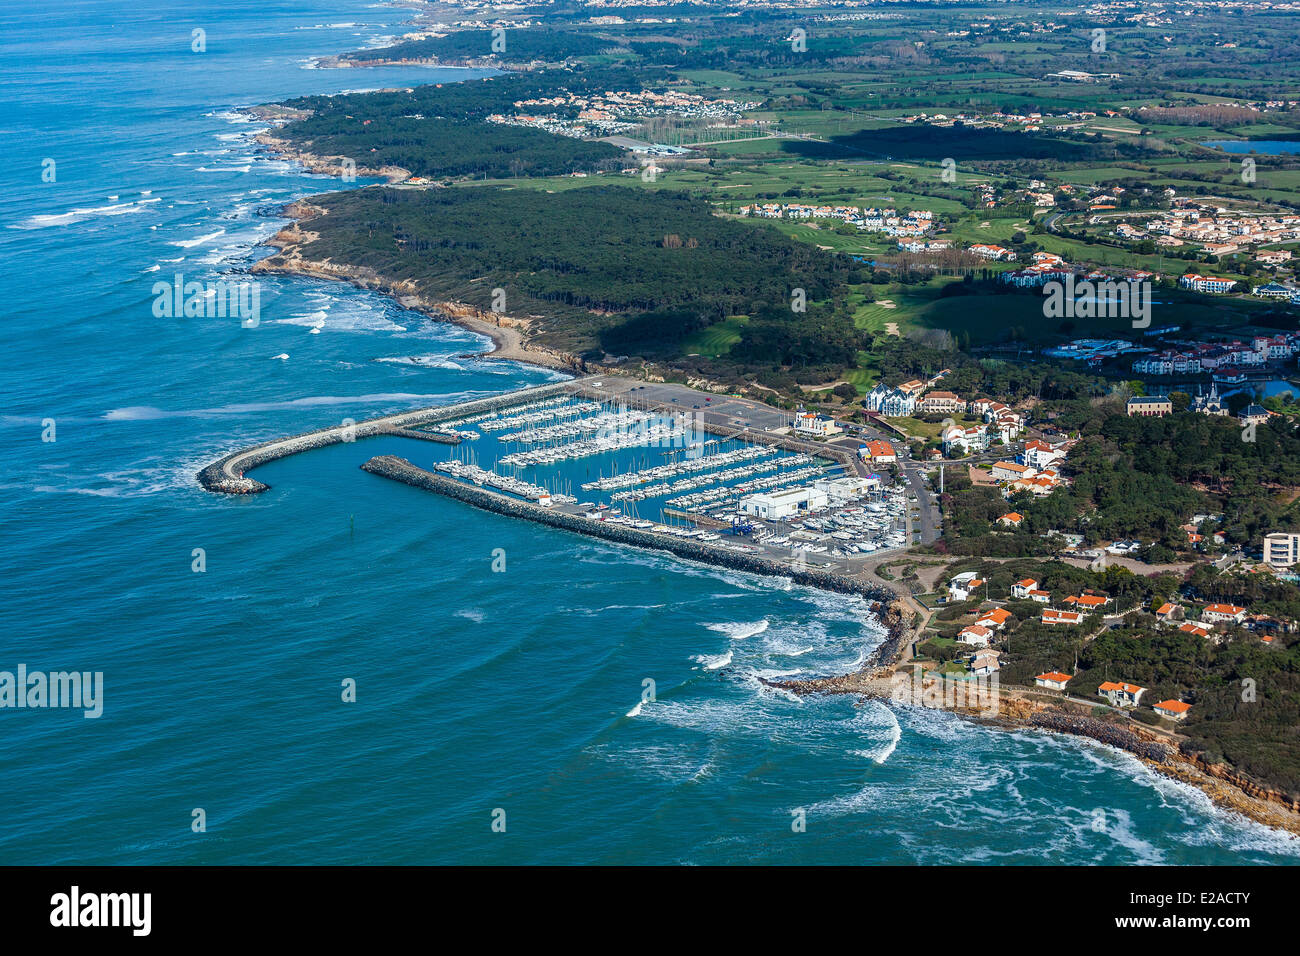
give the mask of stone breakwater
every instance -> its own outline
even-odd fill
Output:
[[[226,494],[255,494],[269,489],[268,485],[245,476],[246,472],[272,461],[310,450],[378,435],[393,434],[452,444],[459,443],[459,437],[428,431],[413,433],[408,430],[418,426],[435,425],[439,422],[490,411],[524,402],[541,399],[565,392],[568,382],[549,384],[449,406],[422,409],[355,423],[346,423],[267,442],[232,453],[207,466],[198,473],[199,484],[207,491]]]
[[[386,455],[372,458],[361,466],[365,471],[454,499],[502,515],[530,520],[545,525],[623,544],[668,552],[686,559],[720,566],[739,571],[788,578],[799,584],[839,593],[859,595],[878,602],[890,601],[895,595],[886,588],[851,577],[811,568],[799,569],[763,556],[733,551],[690,539],[681,539],[629,527],[601,522],[506,496],[422,469],[399,457]]]
[[[1089,717],[1069,714],[1053,708],[1035,711],[1029,718],[1030,725],[1045,729],[1087,737],[1131,753],[1157,764],[1164,764],[1172,758],[1170,748],[1153,740],[1146,739],[1133,731],[1115,724]]]

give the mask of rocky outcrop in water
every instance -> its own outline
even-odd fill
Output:
[[[1028,723],[1042,728],[1087,737],[1129,752],[1158,764],[1166,763],[1172,757],[1170,748],[1153,740],[1146,739],[1133,731],[1109,722],[1090,717],[1068,714],[1060,710],[1051,708],[1033,712]]]

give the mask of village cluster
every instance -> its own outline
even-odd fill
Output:
[[[920,209],[901,213],[893,208],[864,208],[842,205],[820,205],[768,202],[741,206],[740,215],[762,218],[795,220],[804,219],[824,219],[839,220],[864,231],[879,232],[891,236],[926,236],[935,229],[935,221],[932,211]],[[932,248],[951,248],[949,243],[937,241],[930,244]]]
[[[1131,241],[1153,238],[1157,248],[1176,248],[1195,242],[1204,252],[1218,256],[1227,255],[1263,245],[1281,243],[1300,239],[1300,215],[1250,213],[1184,197],[1178,197],[1173,200],[1172,208],[1151,214],[1141,220],[1119,222],[1113,231],[1118,238]],[[1286,250],[1259,250],[1255,259],[1263,265],[1276,266],[1290,259],[1292,254]]]
[[[996,648],[1017,624],[1016,616],[1004,605],[1013,602],[1032,602],[1043,606],[1036,614],[1042,626],[1090,626],[1097,632],[1130,613],[1145,610],[1138,606],[1120,607],[1112,596],[1092,588],[1061,596],[1043,587],[1038,578],[1025,578],[1015,582],[999,600],[990,598],[989,583],[973,570],[954,575],[947,581],[945,600],[950,603],[980,602],[971,623],[963,625],[953,639],[971,649],[959,658],[969,676],[986,677],[999,672],[1005,651]],[[1243,627],[1256,633],[1264,644],[1272,645],[1278,633],[1296,630],[1296,623],[1261,614],[1250,614],[1246,607],[1226,603],[1167,600],[1152,611],[1154,627],[1219,642],[1230,629]],[[1300,560],[1300,534],[1274,533],[1264,538],[1263,561],[1250,572],[1288,573]],[[1100,682],[1095,695],[1117,709],[1137,708],[1148,689],[1131,682],[1120,680]],[[1036,686],[1068,694],[1073,675],[1059,671],[1048,671],[1033,678]],[[1151,706],[1159,716],[1178,721],[1187,717],[1192,705],[1182,700],[1163,700]]]
[[[519,100],[513,104],[516,109],[527,111],[511,115],[493,114],[486,118],[493,123],[537,128],[554,134],[580,138],[611,135],[636,131],[647,116],[666,115],[690,119],[712,119],[728,121],[737,114],[757,108],[761,104],[730,99],[712,99],[680,91],[610,91],[588,95],[568,93],[550,97]],[[758,125],[756,120],[739,119],[737,125]],[[576,118],[568,117],[576,110]]]
[[[1154,352],[1134,361],[1133,372],[1140,374],[1162,376],[1191,374],[1228,368],[1260,368],[1271,363],[1287,363],[1300,352],[1300,332],[1286,332],[1270,336],[1256,335],[1248,341],[1238,340],[1209,343],[1189,341],[1175,341],[1167,348]]]

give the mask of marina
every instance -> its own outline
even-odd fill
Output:
[[[905,487],[885,475],[873,474],[844,446],[811,443],[792,435],[775,413],[760,427],[752,422],[767,411],[760,406],[741,409],[753,418],[726,418],[710,396],[677,386],[659,386],[667,400],[636,394],[644,388],[622,380],[577,379],[451,406],[426,409],[282,439],[229,455],[200,472],[200,482],[210,491],[247,494],[267,489],[243,473],[274,459],[331,444],[387,435],[425,440],[409,454],[415,465],[449,481],[605,526],[704,543],[718,552],[753,554],[786,566],[856,574],[868,558],[908,546],[912,539],[912,507]]]
[[[707,541],[724,550],[762,555],[790,564],[849,570],[867,556],[907,546],[910,541],[909,506],[904,491],[880,475],[859,475],[842,460],[791,447],[788,434],[738,435],[705,424],[693,409],[633,407],[625,396],[598,398],[589,383],[585,393],[499,406],[491,411],[427,425],[428,430],[458,434],[467,440],[445,449],[445,458],[432,465],[436,473],[592,521],[677,538]]]

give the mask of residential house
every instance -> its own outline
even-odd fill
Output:
[[[1010,512],[997,519],[999,525],[1005,527],[1016,528],[1020,527],[1024,519],[1022,515],[1016,512]]]
[[[994,632],[991,628],[978,624],[972,624],[962,629],[957,635],[956,640],[962,643],[980,647],[986,647]]]
[[[1153,710],[1162,717],[1172,720],[1180,721],[1185,719],[1191,706],[1184,702],[1170,699],[1153,705]]]
[[[1099,686],[1098,695],[1107,699],[1115,707],[1138,707],[1141,695],[1145,692],[1146,688],[1124,682],[1114,682],[1106,681]]]
[[[1023,491],[1027,491],[1036,496],[1042,497],[1051,494],[1060,483],[1060,477],[1054,473],[1044,472],[1036,475],[1015,480],[1004,487],[1003,493],[1005,497],[1010,497],[1015,494]]]
[[[1110,601],[1108,597],[1096,594],[1086,593],[1081,595],[1067,597],[1063,603],[1073,606],[1077,610],[1088,612],[1100,611]]]
[[[1206,637],[1210,634],[1210,630],[1193,622],[1186,622],[1178,628],[1179,632],[1190,634],[1199,637]]]
[[[1067,611],[1048,608],[1043,610],[1040,620],[1045,625],[1078,625],[1083,623],[1085,616],[1082,612]]]
[[[1028,598],[1030,592],[1037,589],[1039,583],[1036,579],[1028,578],[1017,582],[1011,586],[1011,593],[1012,597],[1018,600],[1024,600]]]
[[[955,601],[965,601],[970,599],[973,594],[978,588],[983,587],[985,582],[977,576],[975,572],[965,572],[951,579],[948,586],[949,598]]]
[[[1201,614],[1201,620],[1214,624],[1221,623],[1242,623],[1246,615],[1246,609],[1238,606],[1227,604],[1211,604],[1204,609]]]
[[[1012,616],[1009,612],[1001,608],[994,608],[980,614],[977,618],[976,623],[983,626],[999,631],[1003,629]]]
[[[1036,685],[1060,691],[1065,691],[1068,683],[1073,677],[1059,672],[1048,672],[1043,674],[1037,675],[1034,679]]]
[[[1244,426],[1263,424],[1267,423],[1270,416],[1269,412],[1261,406],[1254,404],[1250,404],[1241,411],[1238,416],[1240,424]]]
[[[1183,614],[1183,610],[1180,606],[1170,602],[1166,602],[1156,610],[1155,615],[1161,624],[1170,624],[1182,618]]]
[[[973,656],[967,664],[969,672],[978,677],[985,677],[996,673],[1001,669],[997,651],[981,651]]]

